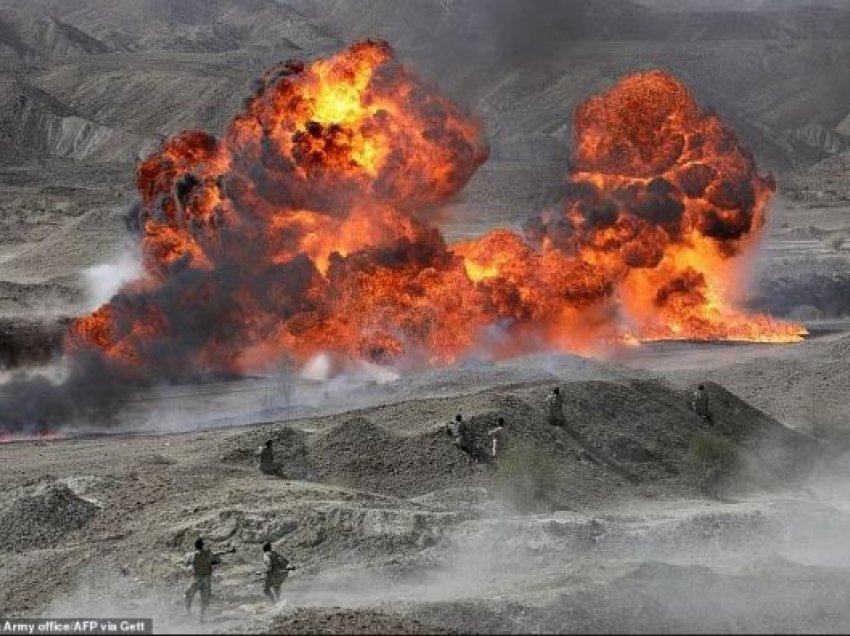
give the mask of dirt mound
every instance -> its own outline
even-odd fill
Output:
[[[568,429],[599,455],[615,462],[643,481],[677,480],[686,475],[690,467],[692,442],[696,437],[709,436],[724,438],[732,442],[744,457],[745,463],[763,477],[771,475],[784,480],[801,472],[809,465],[815,442],[808,437],[792,431],[715,383],[705,383],[710,402],[712,422],[705,422],[688,408],[688,394],[657,381],[636,380],[625,384],[602,382],[582,382],[565,384],[564,395]]]
[[[587,443],[593,450],[625,467],[643,481],[663,480],[679,474],[688,451],[690,440],[700,427],[700,418],[688,410],[684,399],[678,398],[657,382],[637,382],[629,384],[620,384],[600,382],[568,383],[562,390],[565,396],[565,412],[568,428]]]
[[[318,609],[300,609],[291,614],[278,617],[268,630],[269,634],[423,634],[454,633],[447,630],[423,624],[417,620],[371,610],[360,609],[320,608]]]
[[[377,426],[365,418],[359,417],[349,420],[318,437],[310,446],[310,460],[314,471],[321,481],[369,491],[401,496],[415,496],[441,489],[462,485],[469,486],[478,481],[480,470],[468,460],[466,455],[451,443],[451,439],[443,430],[435,430],[409,437],[399,436]]]
[[[527,484],[522,498],[533,497],[535,504],[554,509],[571,509],[576,506],[593,505],[607,494],[629,490],[628,474],[614,463],[596,455],[572,437],[568,431],[549,426],[542,408],[534,409],[532,396],[489,391],[469,398],[461,397],[444,406],[447,413],[463,412],[471,433],[480,461],[474,462],[454,445],[452,437],[437,423],[420,425],[418,434],[399,435],[362,417],[351,419],[316,438],[310,446],[310,460],[315,473],[322,481],[390,495],[409,497],[450,489],[482,487],[495,494],[514,490],[515,481]],[[491,460],[492,437],[488,433],[498,426],[498,417],[505,419],[499,458]],[[433,407],[420,403],[417,413],[425,420]],[[386,423],[396,426],[391,417]]]
[[[98,506],[79,497],[66,485],[54,482],[31,495],[19,497],[0,513],[0,548],[4,551],[20,551],[35,548],[42,548],[54,545],[67,534],[84,527],[95,515],[99,510]]]
[[[707,383],[713,420],[707,423],[688,408],[689,394],[656,380],[635,380],[627,382],[584,381],[564,383],[566,427],[549,426],[544,403],[549,384],[519,387],[509,392],[488,392],[475,398],[477,406],[466,418],[482,462],[473,464],[440,427],[419,425],[418,432],[402,436],[359,416],[313,438],[307,450],[312,473],[318,481],[396,496],[412,497],[443,489],[481,485],[494,492],[513,493],[511,498],[530,499],[558,510],[590,505],[611,493],[625,494],[634,488],[653,490],[663,484],[684,492],[703,487],[694,474],[709,472],[714,482],[766,485],[785,482],[805,471],[815,450],[813,440],[789,429],[718,385]],[[502,451],[495,461],[490,460],[491,432],[502,416],[505,421]],[[458,411],[470,413],[462,397],[453,405]],[[726,454],[719,458],[710,452],[722,442]],[[430,407],[419,405],[424,417]]]
[[[749,455],[747,463],[751,476],[767,484],[777,480],[782,483],[805,474],[810,470],[817,450],[817,443],[809,436],[789,429],[765,413],[747,403],[721,386],[713,383],[705,383],[711,405],[713,432],[733,441]]]
[[[313,472],[309,460],[305,441],[308,436],[305,432],[286,426],[279,426],[270,430],[265,428],[258,431],[252,431],[227,440],[221,447],[221,460],[224,462],[259,466],[257,454],[260,446],[268,440],[273,442],[274,455],[280,477],[288,479],[309,480],[313,478]]]

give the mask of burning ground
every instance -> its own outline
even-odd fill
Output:
[[[801,326],[741,311],[747,255],[756,244],[774,186],[719,118],[700,109],[683,83],[660,70],[634,74],[580,106],[574,114],[574,154],[565,201],[530,219],[523,233],[499,229],[472,241],[448,245],[433,222],[442,206],[461,190],[488,154],[480,124],[399,63],[387,43],[367,41],[308,65],[292,60],[269,69],[220,139],[196,129],[170,138],[138,167],[139,225],[144,272],[103,307],[73,323],[67,341],[71,380],[103,386],[110,399],[126,384],[251,372],[292,357],[301,365],[322,352],[341,362],[358,358],[403,369],[452,364],[470,355],[501,357],[546,349],[600,355],[610,348],[658,339],[796,341],[806,332]],[[53,428],[58,418],[21,405],[18,397],[3,407],[6,430]],[[24,382],[17,384],[15,394],[34,405]],[[82,410],[96,419],[99,398]]]

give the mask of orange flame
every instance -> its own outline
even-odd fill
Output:
[[[479,125],[396,61],[388,44],[368,41],[308,66],[288,61],[269,70],[221,140],[196,130],[169,139],[137,169],[146,277],[127,286],[110,303],[71,326],[70,350],[94,346],[111,359],[157,374],[247,370],[289,354],[303,361],[321,350],[386,363],[450,363],[480,347],[499,357],[545,348],[594,354],[604,347],[661,339],[796,341],[805,333],[803,327],[741,310],[740,257],[756,242],[773,188],[722,121],[701,111],[684,85],[661,71],[635,74],[581,106],[575,114],[575,167],[565,205],[530,222],[525,236],[502,230],[449,247],[422,214],[460,190],[488,155]]]
[[[21,442],[41,442],[54,441],[68,439],[69,435],[67,433],[54,431],[39,431],[30,433],[0,433],[0,445]]]

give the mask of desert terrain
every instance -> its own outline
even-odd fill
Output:
[[[804,323],[810,334],[799,343],[661,342],[614,348],[595,358],[543,352],[499,360],[472,356],[452,366],[403,373],[361,360],[333,377],[316,368],[145,386],[120,405],[109,425],[82,421],[44,438],[7,439],[0,449],[0,616],[150,616],[158,633],[845,632],[850,621],[850,500],[844,487],[850,477],[850,317],[850,180],[850,11],[840,2],[665,3],[542,2],[534,11],[521,2],[316,0],[215,2],[6,0],[0,10],[0,284],[0,373],[5,381],[32,370],[60,368],[64,334],[71,319],[103,304],[137,270],[135,165],[166,137],[190,126],[220,132],[264,69],[280,59],[322,57],[364,37],[388,38],[401,58],[484,122],[491,157],[439,214],[439,227],[449,242],[475,237],[493,228],[518,228],[535,212],[560,200],[571,151],[569,120],[576,105],[632,70],[661,67],[677,75],[734,129],[778,186],[750,268],[748,308]],[[182,594],[191,576],[179,562],[199,535],[224,555],[213,579],[213,599],[206,624],[183,614]],[[498,417],[506,419],[507,451],[494,462],[473,463],[444,430],[457,412],[470,422],[482,448]],[[275,606],[262,597],[261,545],[268,540],[296,566]],[[565,394],[565,428],[547,424],[545,395],[557,384]],[[714,417],[710,425],[687,408],[689,390],[706,383]],[[274,440],[280,476],[261,475],[254,452],[266,440]]]

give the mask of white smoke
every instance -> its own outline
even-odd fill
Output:
[[[87,268],[82,273],[86,297],[86,310],[90,311],[96,309],[106,303],[127,283],[140,277],[142,273],[142,267],[139,253],[137,248],[125,245],[121,251],[110,261]]]

